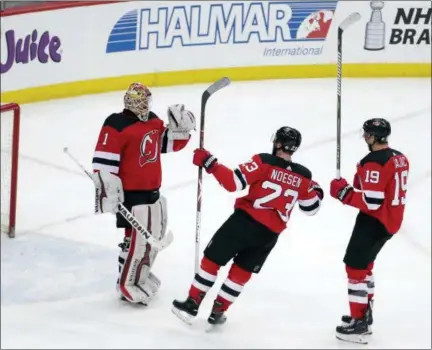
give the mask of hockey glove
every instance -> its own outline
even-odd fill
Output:
[[[345,179],[341,178],[339,179],[335,179],[331,181],[330,188],[330,193],[332,197],[337,199],[346,204],[349,202],[353,194],[353,187],[350,185],[348,183]]]
[[[315,181],[311,181],[311,187],[310,189],[315,191],[317,195],[320,199],[321,201],[324,197],[324,192],[320,185],[316,182]]]
[[[106,171],[99,171],[92,174],[92,178],[95,185],[95,214],[101,214],[109,212],[114,213],[118,212],[118,205],[124,201],[124,193],[121,180],[119,177],[113,174]]]
[[[199,166],[205,168],[206,172],[210,174],[214,171],[214,166],[217,162],[217,158],[214,156],[209,152],[207,150],[198,148],[194,151],[193,162],[194,165]]]
[[[167,128],[168,130],[168,138],[172,140],[185,140],[189,139],[190,133],[191,131],[196,129],[196,122],[195,117],[191,111],[185,109],[185,106],[182,104],[170,105],[167,112],[169,121]]]

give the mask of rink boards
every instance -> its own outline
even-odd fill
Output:
[[[141,81],[152,87],[210,82],[227,75],[233,80],[246,80],[336,77],[337,41],[338,24],[352,12],[360,12],[362,19],[344,33],[343,54],[343,77],[427,77],[431,75],[431,3],[424,1],[353,2],[349,1],[281,1],[247,2],[242,1],[168,2],[133,1],[106,3],[101,1],[95,6],[66,7],[34,12],[2,13],[1,60],[1,101],[24,103],[96,93],[122,90],[132,81]]]

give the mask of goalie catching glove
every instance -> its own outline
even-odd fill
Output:
[[[119,204],[124,201],[124,193],[121,179],[117,176],[113,174],[106,171],[101,170],[92,174],[92,179],[95,185],[95,214],[101,214],[109,212],[113,213],[117,213]]]
[[[167,126],[168,132],[168,138],[172,140],[186,140],[189,138],[191,130],[196,130],[196,124],[195,117],[191,111],[185,109],[185,106],[182,104],[176,104],[168,107],[168,111],[167,111],[169,122]]]

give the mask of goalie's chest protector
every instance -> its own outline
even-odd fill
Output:
[[[93,168],[96,170],[106,170],[118,175],[122,180],[124,191],[143,191],[156,190],[160,188],[162,179],[161,170],[161,149],[165,128],[162,121],[155,114],[151,112],[148,120],[144,122],[140,121],[133,115],[128,115],[126,110],[122,113],[113,114],[107,118],[103,126],[97,143],[93,160]]]
[[[121,156],[122,161],[120,163],[119,174],[123,181],[124,190],[155,190],[160,188],[162,179],[161,160],[161,146],[164,129],[162,121],[155,118],[145,122],[138,122],[127,128],[122,131],[122,136],[124,140]]]

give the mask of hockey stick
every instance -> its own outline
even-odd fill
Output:
[[[221,89],[229,85],[230,83],[230,79],[226,77],[220,79],[207,88],[202,94],[201,105],[200,128],[200,139],[199,146],[201,149],[204,148],[204,137],[205,115],[205,110],[207,102],[212,95]],[[198,174],[197,197],[197,204],[196,225],[195,248],[195,273],[198,273],[200,261],[199,257],[200,241],[201,214],[202,186],[202,176],[203,168],[199,166]]]
[[[361,17],[359,13],[356,12],[351,14],[340,24],[338,28],[337,45],[337,105],[337,135],[336,174],[336,178],[340,180],[341,158],[341,94],[342,72],[342,40],[343,32],[350,26],[360,20]]]
[[[173,239],[173,235],[170,229],[163,239],[159,240],[155,239],[145,228],[133,215],[121,202],[119,205],[119,210],[120,214],[124,217],[135,230],[145,237],[147,241],[155,250],[159,251],[164,249],[172,243]],[[84,171],[87,176],[91,179],[91,173],[87,171],[83,165],[70,153],[66,146],[63,150],[76,164],[78,166]]]

